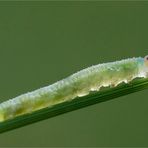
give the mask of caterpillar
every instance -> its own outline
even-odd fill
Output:
[[[137,78],[144,78],[148,77],[148,55],[143,58],[141,57],[125,59],[124,60],[106,63],[95,65],[92,66],[77,72],[68,77],[53,84],[22,95],[1,103],[0,106],[0,122],[10,119],[14,118],[21,115],[31,113],[38,110],[48,107],[51,107],[57,104],[74,99],[77,97],[81,97],[87,95],[92,91],[99,91],[101,87],[115,87],[119,84],[125,82],[123,83],[128,83],[134,79]]]

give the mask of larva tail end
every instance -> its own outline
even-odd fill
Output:
[[[0,113],[0,122],[3,122],[4,121],[4,117],[3,113]]]

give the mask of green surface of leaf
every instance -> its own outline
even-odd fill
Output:
[[[91,105],[109,100],[122,96],[135,92],[143,90],[147,88],[148,88],[148,78],[145,78],[141,79],[136,79],[131,82],[127,84],[123,83],[113,88],[102,88],[100,91],[91,93],[88,95],[83,97],[79,97],[74,99],[71,101],[58,104],[52,107],[39,110],[32,113],[20,116],[10,120],[5,121],[1,123],[0,124],[0,133],[1,133],[14,129],[30,124],[43,120],[68,112],[75,110]]]

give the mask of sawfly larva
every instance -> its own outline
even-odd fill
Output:
[[[19,96],[9,100],[1,103],[0,106],[0,120],[1,122],[24,114],[31,113],[37,110],[52,106],[66,101],[69,101],[76,98],[77,97],[79,97],[87,95],[92,91],[98,91],[102,87],[106,87],[110,86],[114,87],[123,82],[127,83],[132,80],[136,78],[144,77],[144,78],[148,77],[148,55],[144,58],[140,57],[136,58],[132,58],[126,59],[119,61],[101,64],[95,65],[88,68],[82,70],[64,79],[53,84],[25,94]]]

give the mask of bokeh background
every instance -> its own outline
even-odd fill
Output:
[[[75,2],[58,1],[52,2],[34,2],[0,2],[0,102],[21,94],[45,86],[63,78],[77,71],[94,64],[118,60],[130,57],[145,56],[148,52],[148,2],[111,2],[113,1],[105,2],[98,1],[91,2],[87,1]],[[148,90],[145,90],[109,101],[78,110],[46,120],[21,128],[8,132],[0,134],[0,146],[16,146],[20,147],[27,146],[77,146],[148,146]]]

